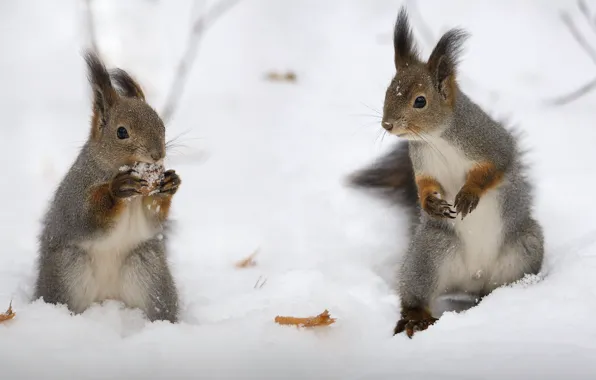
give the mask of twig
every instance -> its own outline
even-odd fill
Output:
[[[413,22],[418,25],[420,33],[424,42],[428,45],[432,47],[434,43],[434,34],[431,29],[425,21],[420,11],[416,0],[408,0],[407,3],[408,12],[411,17],[415,18],[418,22]]]
[[[192,67],[197,55],[199,43],[208,27],[212,25],[218,18],[222,16],[241,0],[221,0],[207,12],[198,12],[200,13],[195,20],[191,28],[185,50],[177,66],[174,79],[167,94],[165,104],[161,115],[165,123],[171,119],[177,108],[185,87],[187,77],[189,72]]]
[[[587,23],[591,26],[592,30],[596,32],[596,27],[595,20],[592,20],[592,18],[591,13],[585,1],[583,0],[578,0],[578,8],[585,18]]]
[[[561,12],[560,17],[572,36],[583,50],[596,65],[596,51],[583,36],[576,27],[570,15],[566,12]],[[591,92],[596,86],[596,77],[594,79],[568,94],[546,101],[547,105],[561,106],[569,103]],[[578,7],[583,15],[591,26],[593,30],[596,30],[590,18],[590,12],[584,1],[578,0]]]
[[[592,60],[596,65],[596,52],[581,34],[573,22],[570,15],[566,12],[561,12],[560,16],[563,22],[567,27],[569,31],[576,41],[580,46]]]
[[[87,33],[88,41],[90,48],[94,53],[99,54],[96,33],[95,23],[92,5],[92,0],[85,0],[85,6],[87,22]]]
[[[261,282],[262,276],[259,276],[259,277],[256,282],[254,286],[253,287],[254,289],[259,288],[259,289],[263,287],[266,283],[267,282],[267,278],[263,279],[265,280]]]
[[[588,83],[570,93],[566,95],[560,96],[550,100],[546,101],[547,104],[552,105],[559,106],[567,104],[585,95],[591,91],[596,87],[596,77]]]
[[[429,25],[424,18],[418,6],[418,2],[415,0],[407,0],[408,13],[409,13],[413,20],[411,24],[417,26],[423,41],[431,50],[435,45],[435,37],[431,27]],[[470,88],[483,91],[493,97],[496,92],[480,86],[473,80],[461,72],[459,76],[462,81],[467,83]]]

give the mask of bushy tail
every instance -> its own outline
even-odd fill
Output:
[[[348,183],[352,186],[369,190],[374,191],[379,195],[393,203],[404,207],[411,218],[413,228],[417,222],[419,217],[419,208],[416,183],[411,160],[409,154],[409,147],[407,142],[401,141],[392,148],[388,154],[380,158],[370,165],[353,173],[348,179]]]

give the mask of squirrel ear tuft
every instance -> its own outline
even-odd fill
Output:
[[[97,137],[100,131],[107,123],[107,117],[109,110],[117,101],[118,95],[112,85],[109,74],[105,66],[96,54],[91,51],[87,51],[84,56],[88,69],[88,78],[93,90],[93,111],[92,136]]]
[[[451,29],[443,35],[433,50],[427,63],[427,67],[435,85],[440,94],[446,99],[451,98],[453,89],[452,86],[455,82],[458,60],[462,49],[462,45],[469,36],[467,32],[462,29]]]
[[[111,71],[110,74],[112,79],[119,90],[121,95],[128,97],[137,98],[141,100],[145,101],[145,96],[139,84],[125,71],[119,68],[118,68]]]
[[[401,6],[394,29],[394,35],[393,39],[394,43],[394,56],[396,69],[403,67],[410,63],[419,62],[419,58],[416,45],[413,36],[409,23],[405,6]]]

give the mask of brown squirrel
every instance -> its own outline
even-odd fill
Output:
[[[162,172],[154,190],[148,193],[149,180],[135,169],[139,163],[160,167],[166,153],[165,128],[161,118],[146,102],[144,93],[138,83],[125,71],[116,69],[109,72],[95,54],[87,53],[85,57],[93,94],[93,112],[90,133],[76,160],[58,187],[43,221],[43,230],[39,238],[38,275],[35,290],[35,298],[42,297],[45,302],[66,305],[72,312],[81,313],[93,303],[109,299],[121,300],[126,306],[141,308],[151,321],[160,319],[174,322],[178,321],[178,295],[167,261],[167,248],[168,216],[172,198],[181,183],[179,176],[172,170]]]
[[[467,33],[460,29],[451,29],[442,36],[425,63],[418,54],[405,10],[402,6],[394,30],[394,45],[396,74],[386,90],[382,125],[388,132],[408,140],[397,144],[389,154],[351,177],[351,183],[359,187],[384,189],[399,203],[406,206],[413,216],[411,241],[400,270],[398,292],[401,299],[401,317],[394,330],[395,334],[405,332],[409,336],[432,325],[440,315],[433,311],[438,300],[445,295],[462,293],[470,296],[472,306],[497,287],[520,279],[526,274],[537,274],[541,269],[544,252],[544,240],[542,228],[532,216],[531,205],[533,198],[531,185],[526,177],[516,137],[486,113],[462,91],[456,80],[458,55]]]

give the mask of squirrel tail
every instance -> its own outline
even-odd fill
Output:
[[[417,189],[413,167],[409,154],[409,146],[407,141],[400,141],[386,154],[368,166],[353,173],[348,178],[348,184],[353,187],[375,191],[378,195],[394,204],[405,207],[410,216],[413,228],[417,222],[419,215],[419,209]]]

